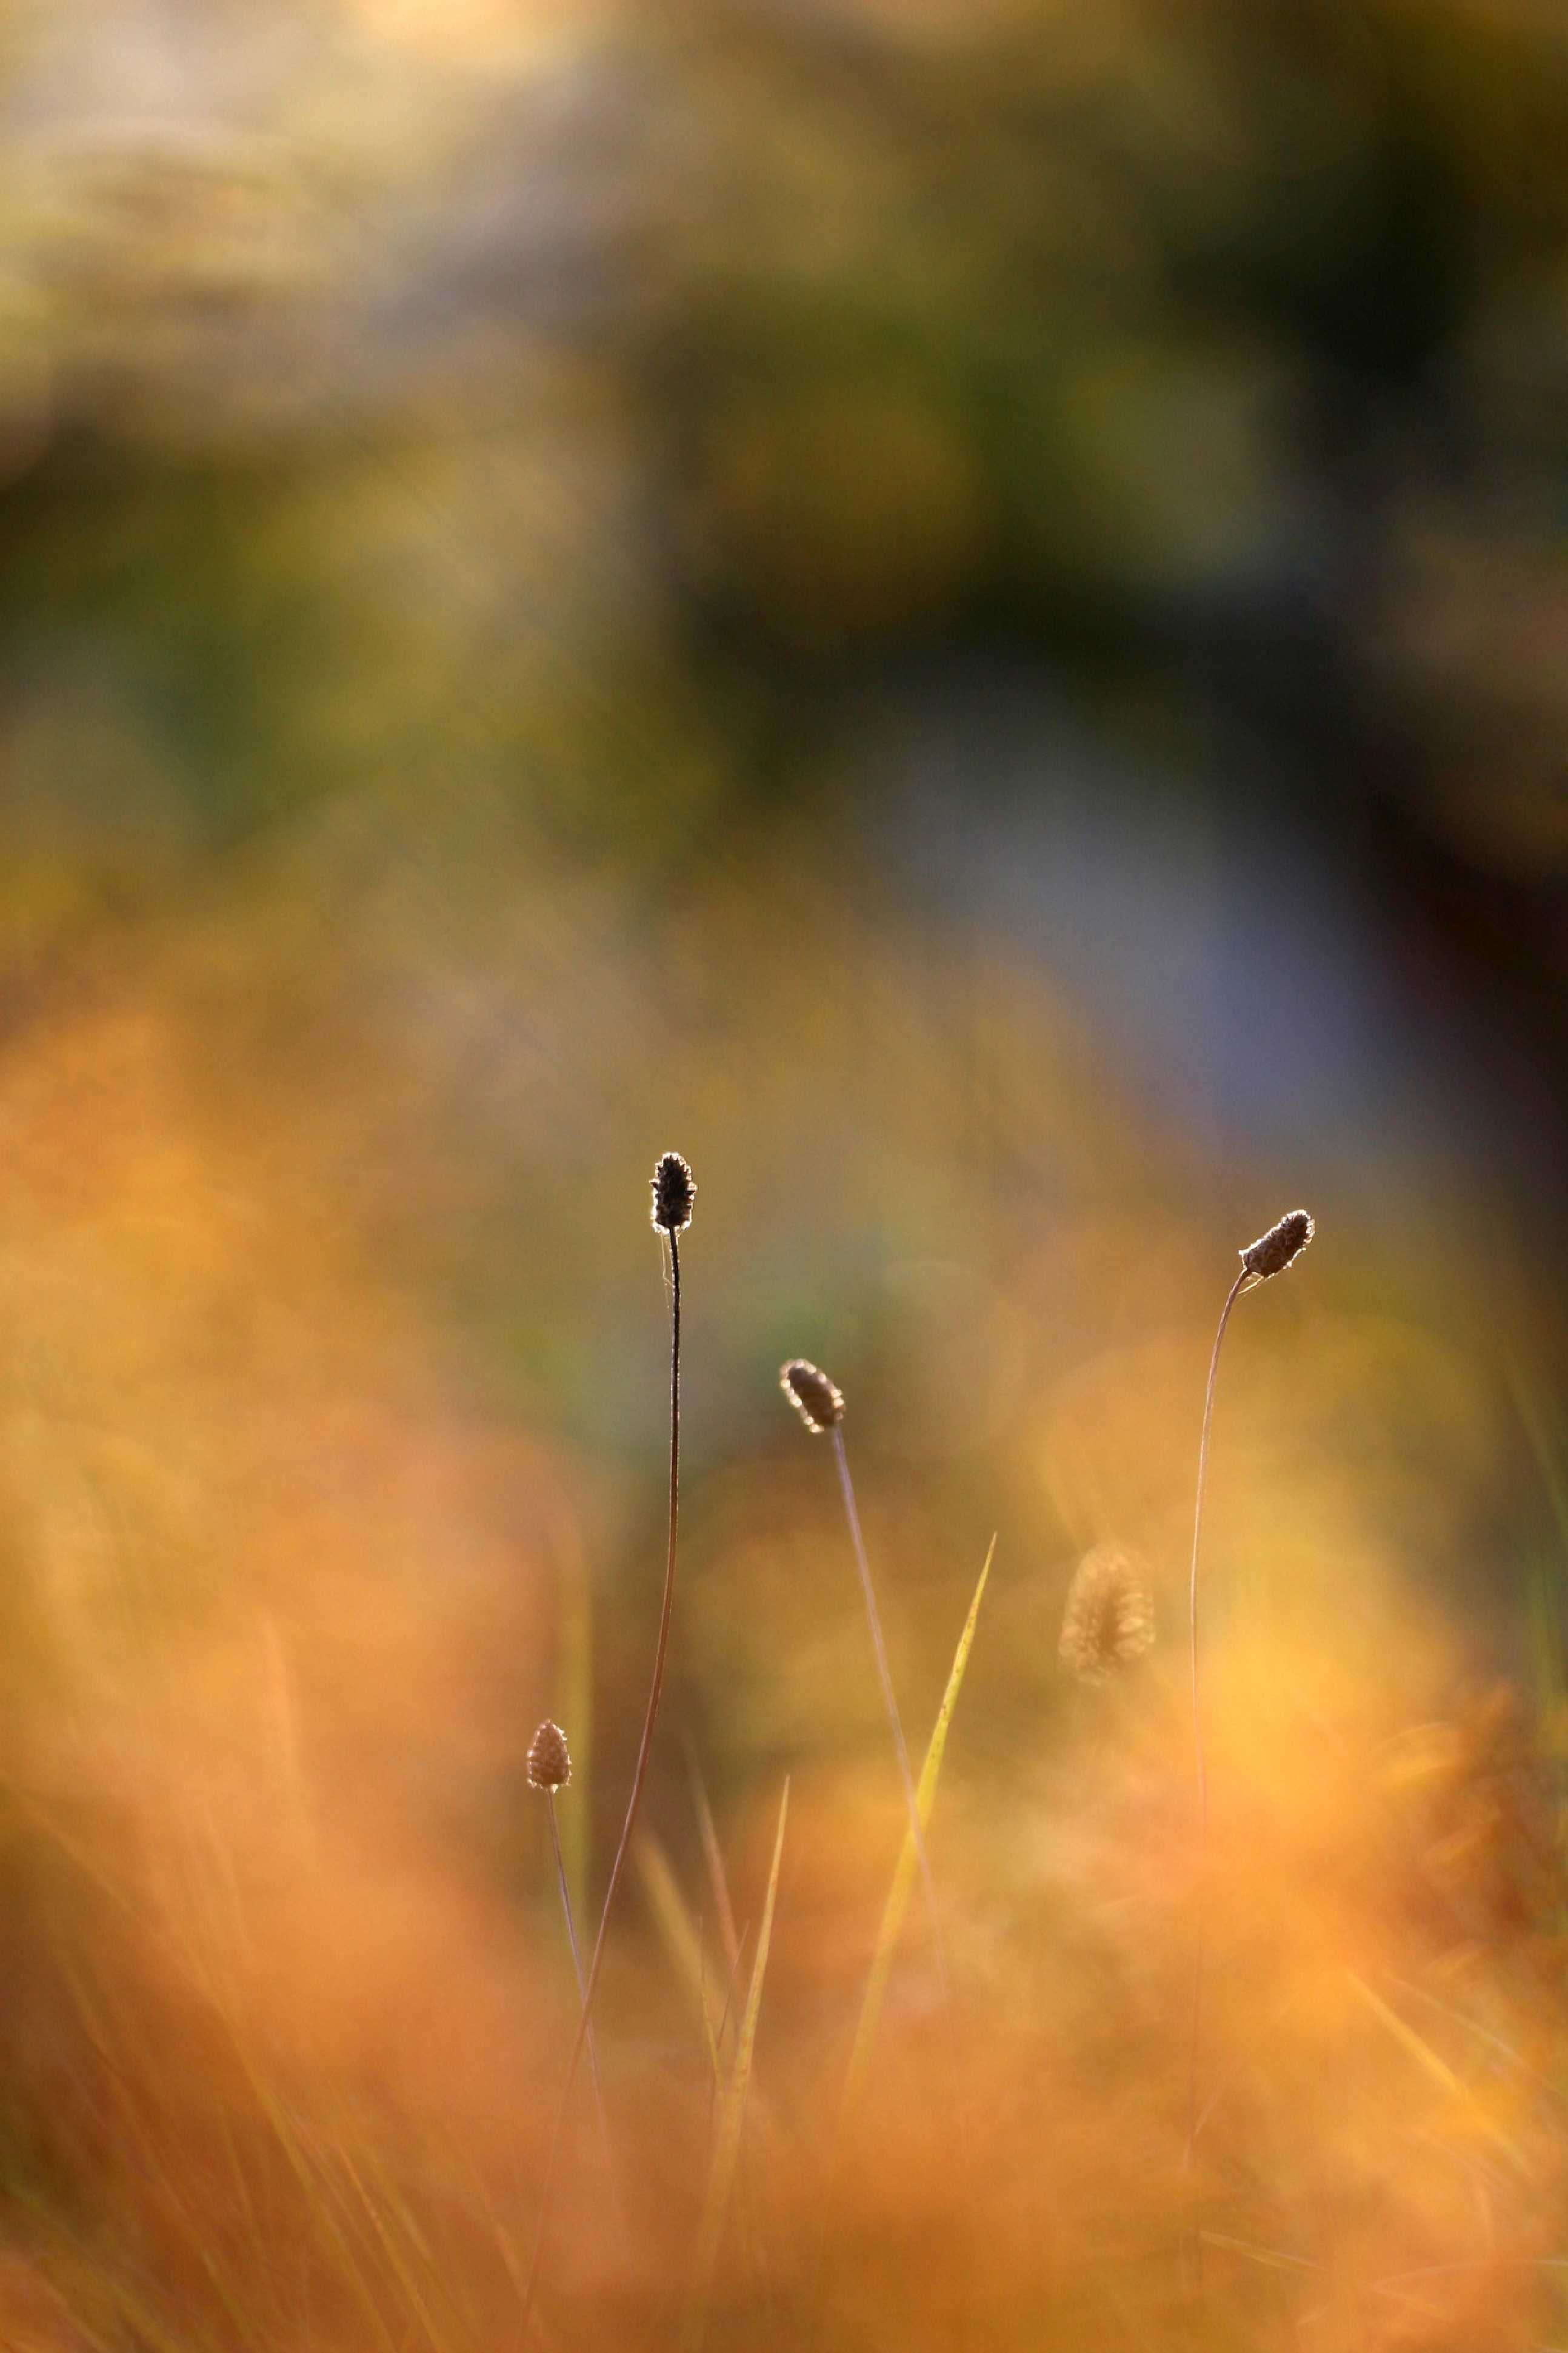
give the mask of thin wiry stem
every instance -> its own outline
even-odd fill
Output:
[[[905,1797],[912,1840],[921,1874],[932,1933],[935,1968],[944,2006],[949,2005],[949,1988],[934,1881],[929,1861],[916,1789],[897,1703],[841,1429],[835,1423],[831,1434],[848,1526],[864,1599],[878,1672]]]
[[[554,1788],[545,1789],[550,1835],[567,1936],[581,2005],[585,1992],[584,1968],[574,1915],[558,1824]],[[596,2050],[596,2040],[590,2023],[586,2043],[605,2159],[613,2187],[615,2180],[614,2164]]]
[[[1210,1440],[1219,1360],[1225,1334],[1237,1300],[1256,1280],[1244,1266],[1231,1286],[1220,1315],[1209,1366],[1200,1442],[1189,1590],[1193,1734],[1198,1818],[1199,1901],[1189,2046],[1187,2126],[1183,2170],[1191,2168],[1200,2122],[1197,2103],[1197,2080],[1206,1941],[1206,1919],[1202,1878],[1206,1863],[1208,1809],[1206,1769],[1202,1729],[1199,1654],[1198,1582],[1201,1537]],[[1194,2239],[1193,2254],[1194,2284],[1201,2289],[1202,2267],[1201,2240]]]
[[[1201,1723],[1198,1634],[1198,1584],[1199,1556],[1208,1458],[1219,1356],[1227,1324],[1237,1300],[1256,1280],[1244,1268],[1238,1274],[1226,1300],[1219,1321],[1209,1368],[1200,1442],[1189,1592],[1192,1699],[1194,1756],[1201,1845],[1206,1842],[1208,1817],[1206,1773]]]
[[[518,2334],[519,2345],[525,2341],[536,2298],[540,2268],[565,2116],[589,2029],[612,1906],[629,1846],[644,1788],[662,1690],[674,1599],[677,1556],[679,1432],[680,1283],[678,1231],[668,1230],[670,1267],[671,1349],[668,1537],[665,1577],[651,1686],[627,1808],[606,1888],[575,2035],[552,2131]]]

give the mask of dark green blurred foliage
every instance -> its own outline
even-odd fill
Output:
[[[186,819],[196,842],[219,848],[314,797],[494,776],[574,847],[641,860],[768,790],[819,791],[851,708],[889,661],[1007,643],[1054,667],[1072,694],[1115,681],[1097,717],[1138,729],[1152,695],[1314,743],[1353,675],[1396,723],[1461,549],[1553,596],[1549,531],[1561,512],[1567,61],[1552,14],[1522,5],[879,9],[615,8],[551,28],[522,5],[435,12],[366,4],[250,25],[242,11],[196,10],[176,68],[154,6],[110,12],[136,69],[121,100],[98,12],[20,12],[10,33],[11,355],[5,385],[14,693],[83,665]],[[1463,822],[1467,793],[1416,748],[1382,786],[1419,827]],[[1528,694],[1531,680],[1479,678],[1469,705]]]

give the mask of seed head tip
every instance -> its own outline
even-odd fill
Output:
[[[540,1724],[531,1742],[527,1755],[527,1775],[531,1787],[552,1793],[567,1784],[571,1777],[571,1763],[566,1736],[560,1725],[547,1718]]]
[[[1297,1208],[1286,1214],[1275,1225],[1239,1253],[1246,1271],[1262,1280],[1285,1271],[1312,1240],[1315,1221],[1304,1209]]]
[[[689,1164],[678,1152],[666,1152],[658,1160],[651,1181],[652,1199],[651,1219],[655,1229],[670,1235],[685,1230],[690,1222],[696,1188]]]
[[[781,1369],[780,1381],[782,1389],[812,1434],[822,1434],[843,1421],[845,1404],[843,1395],[828,1377],[806,1359],[789,1360]]]

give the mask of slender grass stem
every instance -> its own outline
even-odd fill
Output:
[[[580,2004],[585,1997],[584,1972],[575,1924],[556,1810],[554,1789],[545,1790],[551,1843]],[[606,2166],[613,2187],[616,2181],[596,2049],[596,2041],[590,2022],[585,2039]]]
[[[1257,1281],[1244,1264],[1229,1290],[1220,1314],[1209,1366],[1200,1440],[1189,1587],[1189,1612],[1193,1735],[1198,1821],[1198,1903],[1188,2052],[1187,2125],[1183,2161],[1184,2172],[1191,2170],[1201,2122],[1198,2107],[1198,2075],[1206,1951],[1206,1907],[1203,1880],[1206,1866],[1208,1829],[1207,1776],[1202,1727],[1199,1648],[1198,1582],[1201,1539],[1210,1442],[1220,1354],[1228,1322],[1239,1296]],[[1188,2252],[1193,2293],[1202,2295],[1202,2235],[1194,2231]]]
[[[934,1880],[929,1860],[915,1785],[897,1702],[841,1428],[835,1424],[830,1432],[854,1554],[860,1581],[878,1673],[901,1780],[910,1833],[922,1880],[932,1935],[934,1964],[944,2005],[949,2004],[949,1986]]]
[[[680,1277],[678,1231],[667,1230],[670,1264],[671,1347],[668,1532],[665,1579],[650,1690],[626,1811],[611,1869],[583,1997],[579,2020],[553,2126],[517,2341],[525,2344],[536,2301],[540,2269],[566,2113],[590,2027],[593,2002],[599,1978],[612,1907],[631,1841],[645,1784],[664,1679],[675,1591],[679,1516],[679,1379],[681,1322]]]
[[[1202,1730],[1200,1694],[1198,1594],[1199,1557],[1212,1424],[1221,1347],[1232,1311],[1241,1293],[1256,1281],[1244,1267],[1238,1273],[1227,1295],[1220,1317],[1209,1366],[1200,1442],[1189,1588],[1192,1707],[1195,1774],[1201,1848],[1206,1844],[1208,1820],[1206,1768]]]
[[[1208,1829],[1208,1790],[1201,1713],[1198,1588],[1202,1527],[1218,1366],[1225,1335],[1236,1303],[1246,1291],[1287,1271],[1314,1237],[1314,1221],[1307,1210],[1292,1209],[1239,1253],[1243,1262],[1222,1307],[1210,1359],[1200,1440],[1189,1588],[1193,1734],[1197,1806],[1197,1913],[1189,2049],[1186,2137],[1182,2169],[1191,2170],[1197,2137],[1209,2112],[1198,2110],[1197,2088],[1206,1950],[1206,1872]],[[1204,2233],[1194,2227],[1184,2242],[1191,2288],[1197,2298],[1202,2296]]]

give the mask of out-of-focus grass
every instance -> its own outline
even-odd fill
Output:
[[[874,1272],[860,1294],[862,1483],[908,1705],[934,1711],[968,1577],[941,1535],[999,1494],[1014,1526],[976,1626],[931,1830],[949,1938],[967,2146],[952,2141],[949,2033],[922,1952],[894,1961],[830,2197],[829,2157],[903,1820],[833,1514],[776,1422],[777,1334],[747,1271],[772,1127],[797,1116],[797,1075],[759,1065],[754,1161],[693,1092],[691,1124],[713,1140],[691,1240],[691,1568],[644,1863],[660,1897],[612,1940],[600,2047],[629,2228],[611,2226],[586,2103],[574,2116],[544,2316],[550,2342],[628,2348],[668,2340],[703,2247],[710,2336],[784,2348],[808,2328],[825,2236],[828,2341],[856,2348],[940,2343],[965,2326],[1002,2348],[1114,2344],[1521,2348],[1552,2340],[1563,2186],[1559,1710],[1500,1682],[1462,1604],[1467,1551],[1498,1538],[1510,1405],[1455,1340],[1355,1303],[1349,1219],[1244,1327],[1218,1415],[1211,1508],[1209,2112],[1184,2179],[1184,2032],[1197,1889],[1179,1594],[1208,1319],[1227,1239],[1196,1219],[1094,1202],[1142,1186],[1136,1123],[1057,1084],[1052,1150],[1071,1167],[1076,1117],[1099,1137],[1079,1208],[1048,1234],[970,1198],[971,1309],[1008,1369],[969,1453],[910,1452],[895,1408],[930,1369],[876,1356]],[[206,1078],[220,1044],[185,965],[157,964],[11,1046],[4,1189],[11,1339],[5,1392],[7,1574],[0,1884],[5,2341],[40,2348],[484,2348],[507,2339],[574,2004],[543,1841],[521,1771],[528,1731],[568,1676],[578,1561],[594,1602],[601,1781],[588,1883],[600,1885],[653,1619],[646,1549],[659,1462],[632,1419],[615,1478],[491,1400],[423,1287],[367,1246],[389,1178],[350,1136],[408,1081],[383,1058],[321,1123],[258,1070]],[[1062,1601],[1080,1544],[1124,1534],[1153,1564],[1162,1641],[1103,1691],[1067,1683],[1055,1659]],[[626,1268],[615,1323],[657,1387],[662,1303],[641,1208],[641,1157],[609,1216],[594,1184],[563,1229]],[[742,2045],[752,2053],[731,2231],[703,2240],[702,2205]],[[742,1969],[733,1986],[713,1866],[678,1734],[696,1726]],[[756,1321],[758,1420],[729,1422],[711,1369]],[[1205,2245],[1202,2311],[1183,2302],[1179,2249],[1194,2221]],[[889,1223],[920,1224],[921,1171],[884,1176]],[[815,1098],[833,1102],[847,1059],[820,1027]],[[772,1879],[778,1766],[793,1773],[790,1837]],[[919,1043],[936,1102],[950,1081],[941,1031]],[[878,1120],[885,1171],[900,1166],[897,1124]]]
[[[699,2228],[691,2291],[683,2328],[683,2343],[695,2353],[706,2336],[713,2280],[740,2160],[742,2138],[769,1954],[788,1812],[788,1782],[781,1797],[777,1829],[749,1987],[728,2079],[724,2084],[716,2124],[711,2165]]]
[[[912,1823],[900,1849],[884,1905],[848,2064],[844,2098],[845,2114],[851,2114],[862,2091],[918,1861]],[[927,1829],[934,1804],[952,1716],[960,1694],[994,1552],[994,1536],[982,1567],[922,1765],[916,1793],[916,1803],[922,1832]]]

